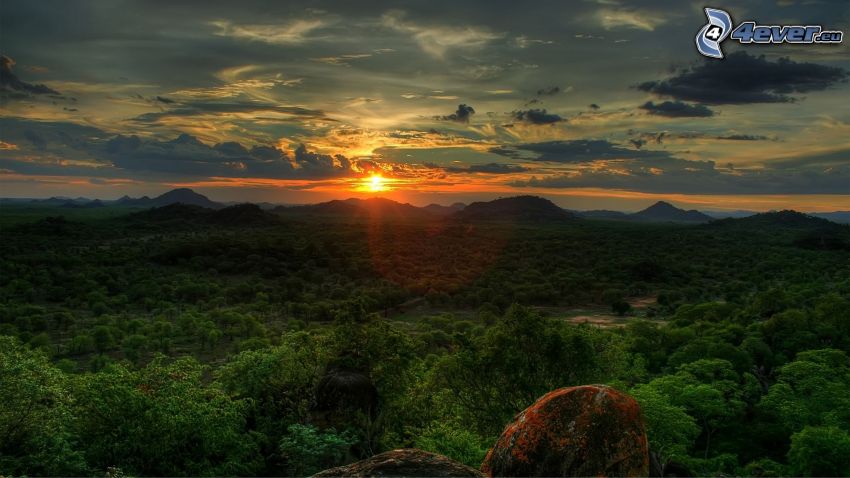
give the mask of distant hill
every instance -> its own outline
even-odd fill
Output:
[[[218,225],[260,226],[274,224],[280,222],[279,216],[264,210],[258,205],[249,203],[245,203],[226,207],[216,211],[209,217],[208,222]]]
[[[97,208],[102,207],[106,207],[104,203],[98,199],[81,201],[79,199],[75,200],[68,200],[60,206],[64,208],[78,209]]]
[[[191,189],[187,188],[174,189],[154,198],[149,198],[147,195],[140,198],[132,198],[126,195],[111,204],[132,207],[160,207],[175,204],[181,204],[197,206],[212,209],[219,209],[224,207],[222,203],[215,202],[203,195],[195,192]]]
[[[809,215],[816,217],[826,219],[838,223],[846,224],[850,224],[850,211],[835,211],[833,212],[811,213]]]
[[[443,216],[447,216],[455,213],[462,210],[466,207],[466,204],[457,202],[449,206],[445,206],[438,204],[430,204],[421,208],[433,214]]]
[[[610,210],[590,210],[588,211],[577,211],[576,214],[582,217],[586,218],[601,219],[624,220],[629,219],[629,214],[623,212]]]
[[[756,234],[768,235],[775,240],[781,241],[800,248],[816,250],[850,250],[850,226],[833,222],[826,219],[791,210],[784,210],[776,212],[761,213],[742,218],[730,218],[715,221],[704,227],[716,231],[736,231],[743,232],[749,235]]]
[[[669,203],[663,201],[659,201],[649,207],[636,213],[629,215],[629,218],[634,220],[654,222],[676,222],[703,223],[713,221],[712,217],[696,210],[684,210],[676,207]]]
[[[286,215],[314,215],[347,218],[355,218],[362,217],[392,219],[416,219],[431,218],[435,215],[424,209],[416,207],[407,203],[401,203],[385,198],[373,198],[363,199],[351,198],[344,200],[335,200],[311,205],[297,206],[281,206],[272,210],[276,213]]]
[[[261,226],[281,223],[279,216],[263,210],[257,205],[248,203],[231,206],[216,210],[195,205],[180,203],[173,203],[165,206],[157,207],[130,214],[127,219],[135,223],[146,223],[164,226],[201,225],[205,224],[219,226]]]
[[[814,230],[818,229],[835,230],[844,230],[846,227],[826,219],[791,210],[783,210],[783,211],[760,213],[741,218],[730,218],[713,221],[712,226],[718,228],[780,228],[786,230]]]
[[[179,203],[180,204],[193,205],[213,209],[218,209],[223,206],[219,203],[215,202],[203,195],[195,192],[188,188],[179,188],[167,192],[150,200],[150,206],[156,207]]]
[[[487,202],[474,202],[452,216],[460,220],[482,221],[492,220],[497,221],[535,222],[565,221],[575,219],[575,215],[559,207],[547,199],[535,196],[516,196],[518,197],[502,198]]]
[[[135,222],[150,223],[162,225],[167,224],[173,224],[177,225],[198,223],[207,221],[213,211],[210,209],[199,206],[180,203],[175,203],[164,206],[155,207],[126,216],[128,220]]]

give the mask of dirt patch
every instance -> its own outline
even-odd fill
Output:
[[[626,301],[634,308],[643,308],[651,306],[657,304],[657,295],[650,295],[648,296],[632,298]]]
[[[578,315],[570,317],[565,317],[563,320],[570,323],[577,324],[589,324],[605,328],[614,327],[624,327],[629,319],[629,317],[623,316],[623,317],[607,314],[594,314],[590,315]]]

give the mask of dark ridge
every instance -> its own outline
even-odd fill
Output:
[[[199,206],[180,203],[174,203],[165,206],[152,208],[147,210],[134,213],[127,216],[130,221],[137,222],[144,222],[161,224],[172,224],[179,225],[197,223],[204,221],[214,212],[210,209]]]
[[[438,204],[430,204],[422,208],[423,209],[433,214],[441,216],[447,216],[455,213],[462,210],[466,207],[466,204],[458,202],[449,206],[445,206]]]
[[[212,201],[204,195],[195,192],[188,188],[179,188],[167,192],[150,200],[150,206],[164,206],[177,203],[182,204],[197,206],[213,209],[218,209],[223,206],[216,202]]]
[[[628,214],[619,211],[607,210],[590,210],[586,211],[576,212],[579,216],[587,218],[600,219],[609,219],[624,220],[628,219]]]
[[[287,215],[297,215],[302,214],[351,218],[358,218],[415,219],[430,218],[435,216],[424,209],[416,207],[406,203],[403,204],[389,199],[381,198],[375,198],[363,199],[351,198],[346,200],[337,200],[311,205],[287,207],[278,207],[273,210],[275,213]]]
[[[713,220],[712,217],[696,210],[684,210],[676,207],[669,203],[663,201],[659,201],[649,207],[636,213],[630,215],[630,218],[637,220],[656,222],[678,222],[705,223]]]
[[[714,221],[711,225],[715,227],[736,228],[779,228],[787,230],[811,230],[815,229],[836,230],[846,230],[846,226],[835,223],[826,219],[791,210],[778,211],[763,213],[759,213],[751,216],[740,218],[730,218]]]
[[[216,211],[209,216],[209,223],[217,225],[226,225],[256,226],[269,225],[279,223],[279,217],[271,213],[265,211],[258,205],[250,203],[245,203],[226,207]]]
[[[502,198],[487,202],[475,202],[469,205],[461,211],[455,213],[453,217],[463,220],[474,221],[505,221],[528,222],[553,222],[573,220],[576,216],[559,207],[547,199],[535,196],[516,196],[518,197]]]

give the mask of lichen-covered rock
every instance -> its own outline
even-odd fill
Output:
[[[543,396],[522,412],[509,424],[488,454],[482,466],[482,471],[489,476],[647,476],[649,472],[649,457],[647,439],[639,405],[632,397],[604,385],[589,385],[558,389]]]
[[[450,459],[444,456],[417,449],[398,449],[379,454],[351,464],[322,471],[313,476],[317,478],[342,477],[479,477],[484,476],[480,471]]]

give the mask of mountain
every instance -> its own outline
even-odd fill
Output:
[[[754,214],[751,216],[740,218],[730,218],[713,221],[712,226],[720,228],[782,229],[787,230],[807,231],[814,230],[845,230],[847,226],[836,223],[823,218],[791,210],[785,210]]]
[[[435,215],[443,216],[447,216],[455,213],[462,210],[466,207],[466,204],[457,202],[449,206],[445,206],[438,204],[433,203],[421,208]]]
[[[141,224],[150,224],[163,225],[184,226],[197,223],[206,222],[214,211],[200,206],[180,203],[173,203],[164,206],[152,208],[130,214],[125,218],[131,222]]]
[[[577,211],[576,214],[584,218],[599,219],[626,220],[630,217],[628,214],[623,212],[610,210],[591,210],[587,211]]]
[[[835,211],[833,212],[811,213],[810,212],[810,216],[826,219],[837,223],[850,224],[850,211]]]
[[[456,219],[478,221],[485,220],[527,222],[540,222],[563,221],[575,219],[575,215],[559,207],[547,199],[535,196],[515,196],[517,197],[502,198],[487,202],[474,202],[452,216]]]
[[[100,199],[91,200],[81,199],[79,198],[75,200],[68,200],[60,206],[64,208],[78,209],[97,208],[106,206]]]
[[[696,210],[684,210],[676,207],[669,203],[660,201],[647,208],[634,214],[629,215],[630,219],[651,222],[679,222],[702,223],[713,221],[712,217]]]
[[[209,222],[213,224],[220,225],[260,226],[279,223],[280,221],[278,216],[264,210],[259,205],[248,203],[244,203],[223,208],[216,211],[209,217]]]
[[[785,210],[776,212],[761,213],[742,218],[731,218],[714,221],[704,227],[713,231],[729,231],[750,236],[757,234],[768,236],[770,240],[792,245],[800,248],[816,250],[850,250],[850,226],[833,222],[826,219],[791,210]]]
[[[135,207],[136,206],[140,207],[144,207],[150,203],[151,199],[147,196],[143,196],[140,198],[133,198],[126,195],[113,202],[113,204],[123,206]]]
[[[220,209],[222,205],[209,199],[205,196],[195,192],[188,188],[179,188],[167,192],[150,200],[148,206],[157,207],[172,204],[182,204],[198,206],[213,209]]]
[[[230,206],[215,210],[195,205],[180,203],[173,203],[165,206],[155,207],[130,214],[126,218],[129,222],[139,225],[153,225],[161,227],[166,226],[177,228],[192,225],[233,226],[262,226],[280,224],[280,217],[264,210],[254,204],[247,203]]]
[[[220,209],[224,207],[222,203],[215,202],[203,195],[195,192],[188,188],[174,189],[154,198],[143,196],[139,198],[133,198],[125,195],[110,204],[131,207],[142,207],[146,208],[167,206],[173,204],[180,204],[196,206],[212,209]]]
[[[363,199],[351,198],[344,200],[334,200],[327,202],[302,206],[280,206],[274,209],[273,212],[286,215],[314,215],[347,218],[359,218],[363,217],[389,219],[417,219],[432,218],[435,216],[425,209],[416,207],[407,203],[403,204],[386,198],[373,198]]]

